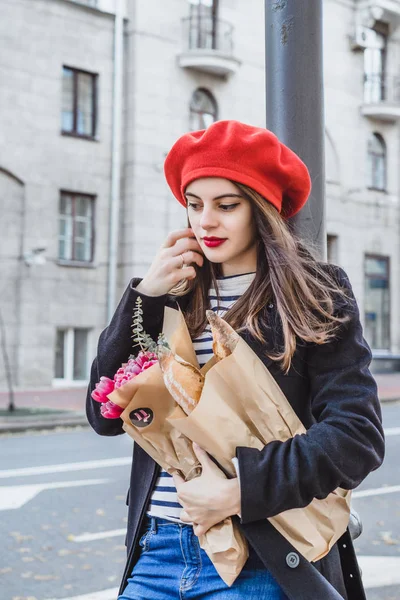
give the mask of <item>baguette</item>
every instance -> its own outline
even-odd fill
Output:
[[[210,324],[213,337],[213,352],[217,359],[221,360],[232,354],[240,338],[239,336],[232,327],[212,310],[207,310],[206,313],[207,318]]]
[[[168,390],[177,403],[179,404],[186,414],[190,414],[197,405],[200,398],[204,383],[204,377],[198,369],[177,355],[174,355],[169,347],[163,346],[159,348],[158,358],[163,374],[165,384]]]

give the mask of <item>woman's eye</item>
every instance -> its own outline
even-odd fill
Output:
[[[238,203],[234,204],[224,205],[220,205],[220,209],[221,208],[225,211],[229,211],[234,209],[237,205],[238,207]]]
[[[188,207],[193,208],[191,209],[196,210],[199,206],[199,205],[194,203],[188,202]]]

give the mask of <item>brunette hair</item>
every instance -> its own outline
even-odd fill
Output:
[[[283,340],[283,347],[268,355],[273,360],[281,363],[282,370],[286,372],[290,369],[291,361],[296,348],[296,337],[308,342],[323,344],[335,337],[341,324],[347,321],[350,317],[335,315],[335,298],[351,299],[340,286],[326,265],[317,261],[312,254],[312,249],[291,232],[288,224],[272,204],[268,202],[257,192],[245,185],[233,181],[243,196],[251,202],[257,234],[257,265],[255,277],[247,290],[224,315],[224,319],[237,331],[248,330],[260,343],[265,343],[265,328],[267,324],[266,306],[271,302],[275,303],[282,324]],[[212,284],[220,301],[217,278],[223,276],[220,263],[212,263],[205,258],[201,268],[195,265],[197,275],[194,279],[181,281],[170,291],[170,295],[181,296],[192,293],[191,298],[184,312],[190,334],[193,340],[202,333],[208,323],[205,312],[210,306],[209,289]]]

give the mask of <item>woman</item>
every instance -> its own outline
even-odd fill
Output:
[[[186,209],[190,228],[170,234],[143,279],[132,279],[108,328],[102,333],[89,387],[87,412],[90,423],[100,435],[115,435],[123,432],[120,422],[104,420],[90,394],[102,374],[111,377],[132,352],[130,330],[134,303],[139,294],[143,300],[144,328],[155,340],[162,328],[164,306],[179,304],[184,313],[200,365],[212,357],[211,338],[204,313],[211,306],[237,330],[267,366],[308,432],[285,442],[274,441],[260,450],[238,447],[234,460],[239,477],[227,481],[201,448],[194,448],[203,466],[202,476],[189,482],[162,472],[140,447],[135,447],[132,468],[127,539],[128,559],[120,591],[120,600],[166,600],[170,598],[232,600],[241,598],[279,600],[341,599],[360,600],[365,598],[349,532],[318,563],[308,563],[266,519],[288,509],[304,507],[315,498],[324,498],[338,486],[351,490],[382,463],[384,447],[380,410],[375,383],[368,369],[372,354],[362,335],[358,309],[346,274],[338,267],[317,262],[303,244],[289,231],[286,219],[301,210],[310,193],[310,178],[304,163],[269,131],[233,121],[218,121],[205,130],[189,133],[179,138],[165,159],[165,177],[175,196]],[[250,556],[240,576],[230,588],[223,583],[196,538],[229,515],[238,520],[250,546]]]

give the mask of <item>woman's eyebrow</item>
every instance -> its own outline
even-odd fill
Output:
[[[219,199],[232,197],[233,198],[243,198],[240,194],[228,193],[226,193],[213,198],[213,200],[219,200]],[[202,199],[198,196],[192,193],[189,192],[184,194],[186,196],[190,196],[198,199],[200,200]]]

